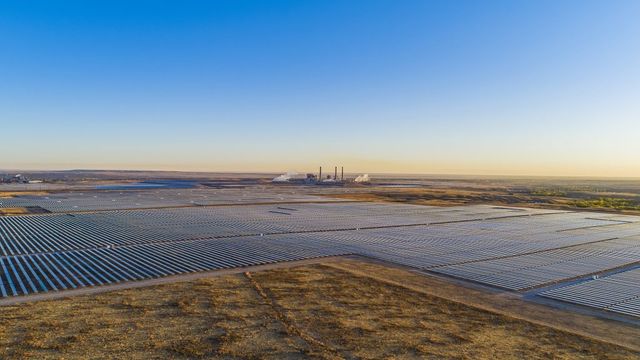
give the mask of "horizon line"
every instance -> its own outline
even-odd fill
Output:
[[[574,179],[597,180],[601,179],[610,180],[640,180],[640,176],[613,176],[591,175],[562,175],[504,174],[481,174],[467,173],[463,174],[447,173],[427,173],[429,172],[408,173],[388,171],[368,172],[358,171],[360,172],[344,172],[348,174],[356,174],[365,173],[376,176],[376,175],[385,176],[393,175],[414,176],[443,177],[454,177],[507,178],[553,178]],[[288,172],[278,171],[242,171],[188,170],[145,169],[111,169],[107,168],[99,169],[59,169],[55,170],[49,169],[0,169],[0,172],[6,173],[15,172],[33,173],[42,172],[48,172],[52,173],[61,172],[155,172],[160,173],[164,172],[173,173],[217,174],[252,174],[275,175]]]

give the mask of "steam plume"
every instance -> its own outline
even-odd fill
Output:
[[[370,178],[368,174],[364,174],[364,175],[357,176],[354,181],[358,183],[365,183],[370,182]]]

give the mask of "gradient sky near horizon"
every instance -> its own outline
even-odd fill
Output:
[[[228,1],[1,1],[0,6],[0,169],[146,169],[224,171],[310,171],[320,166],[344,165],[348,171],[495,175],[640,176],[640,1],[539,0],[511,1],[388,0]]]

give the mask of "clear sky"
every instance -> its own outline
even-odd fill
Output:
[[[0,1],[0,168],[45,169],[95,168],[230,171],[308,171],[320,166],[344,165],[349,171],[469,174],[614,176],[640,176],[640,0],[410,1],[406,0],[194,1],[12,1]]]

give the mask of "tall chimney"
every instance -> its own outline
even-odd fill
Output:
[[[334,174],[334,180],[337,181],[337,166],[335,166],[334,171],[335,171]]]
[[[341,170],[341,180],[343,183],[344,179],[344,168],[342,165]]]
[[[319,174],[318,181],[322,181],[322,167],[320,166],[319,170]]]

